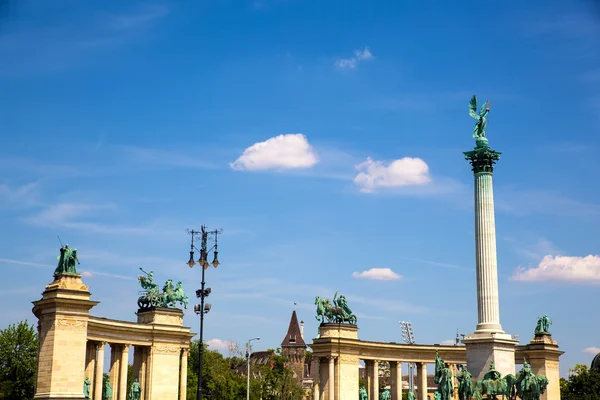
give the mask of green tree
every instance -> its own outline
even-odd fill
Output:
[[[262,394],[261,398],[265,400],[295,400],[304,398],[304,390],[299,382],[294,378],[292,370],[286,367],[288,359],[281,355],[281,349],[277,349],[271,360],[271,365],[266,365],[262,367],[262,374],[264,378],[262,386]]]
[[[33,325],[29,325],[27,321],[22,321],[17,324],[0,331],[0,398],[6,400],[26,400],[33,399],[34,394],[38,349],[38,337]]]
[[[590,370],[586,365],[576,364],[571,375],[570,375],[568,379],[561,379],[560,383],[561,397],[562,400],[600,400],[600,372],[595,370]]]

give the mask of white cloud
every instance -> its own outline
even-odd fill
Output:
[[[369,157],[366,161],[354,167],[361,172],[354,178],[354,183],[360,187],[360,191],[366,193],[370,193],[379,188],[385,188],[406,186],[419,185],[424,185],[431,182],[428,165],[422,159],[407,157],[395,160],[388,165],[381,161],[374,161]]]
[[[584,349],[583,352],[590,354],[595,355],[600,353],[600,347],[588,347]]]
[[[88,271],[82,271],[81,273],[82,277],[92,277],[95,275],[92,272]]]
[[[214,338],[207,341],[206,342],[209,347],[214,350],[222,351],[230,349],[231,343],[230,341],[224,341],[220,339],[216,338]]]
[[[354,69],[360,61],[364,60],[368,60],[373,58],[372,54],[368,48],[361,50],[354,50],[354,57],[336,60],[336,66],[341,69]]]
[[[361,272],[353,272],[352,277],[361,279],[378,280],[394,280],[401,279],[402,276],[394,272],[389,268],[374,268]]]
[[[542,259],[537,267],[531,268],[517,267],[511,279],[522,281],[555,281],[577,283],[582,283],[586,282],[591,283],[600,284],[600,256],[594,255],[589,255],[584,257],[568,256],[558,256],[546,255]]]
[[[291,169],[310,168],[318,162],[318,158],[311,145],[303,134],[283,134],[269,139],[263,142],[256,143],[244,150],[241,156],[234,162],[230,163],[230,167],[235,170],[255,170],[278,169]]]
[[[457,344],[456,343],[456,340],[454,339],[448,339],[450,340],[445,340],[440,343],[440,345],[444,345],[448,346]]]

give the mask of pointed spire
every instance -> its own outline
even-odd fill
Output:
[[[299,347],[306,348],[306,344],[303,339],[295,308],[292,314],[287,333],[281,344],[281,348],[288,347]]]

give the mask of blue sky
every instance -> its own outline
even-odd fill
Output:
[[[309,338],[316,333],[313,298],[343,292],[359,318],[361,339],[400,342],[399,320],[411,320],[419,343],[441,343],[474,330],[477,320],[475,284],[472,173],[462,154],[474,146],[468,104],[471,94],[493,101],[487,131],[492,147],[503,153],[494,175],[502,326],[525,342],[531,339],[538,315],[549,314],[554,322],[550,330],[566,354],[560,360],[563,375],[575,363],[588,363],[600,347],[596,306],[600,271],[597,227],[600,216],[600,192],[596,183],[600,165],[596,158],[600,129],[600,11],[590,3],[573,1],[481,2],[463,1],[451,6],[441,2],[278,1],[112,2],[16,1],[0,17],[0,222],[3,229],[0,264],[7,278],[0,283],[0,327],[27,318],[32,321],[31,304],[51,279],[60,239],[79,249],[84,280],[99,303],[92,314],[118,319],[135,319],[138,267],[153,271],[160,282],[170,278],[182,281],[190,298],[199,286],[200,270],[186,267],[190,242],[185,228],[224,228],[220,243],[221,266],[206,271],[213,307],[206,319],[205,335],[217,349],[221,341],[242,342],[260,335],[259,348],[277,347],[285,334],[294,301]],[[187,309],[184,323],[197,331],[198,317]]]

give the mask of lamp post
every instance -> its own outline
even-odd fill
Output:
[[[194,260],[194,250],[199,251],[200,255],[198,263],[202,268],[201,285],[201,289],[196,290],[196,296],[201,299],[200,305],[196,304],[194,308],[195,313],[200,315],[199,350],[198,373],[198,377],[197,400],[202,400],[202,375],[203,353],[203,330],[204,314],[209,312],[211,308],[211,304],[205,304],[204,300],[211,292],[211,288],[205,288],[205,271],[211,264],[216,268],[220,264],[218,260],[218,234],[222,234],[222,230],[207,231],[206,226],[202,225],[200,231],[190,230],[186,232],[191,235],[190,258],[187,264],[191,269],[196,263]],[[207,250],[207,240],[209,235],[214,235],[215,245],[209,250]],[[214,249],[214,257],[212,263],[208,263],[207,258],[208,252]],[[201,249],[199,250],[194,244],[197,236],[201,237]]]
[[[403,339],[405,343],[411,345],[415,343],[414,335],[411,322],[400,321]],[[414,376],[415,364],[411,362],[409,365],[409,391],[414,393]]]
[[[250,342],[254,340],[260,340],[260,337],[254,337],[256,338],[249,339],[246,344],[246,348],[247,368],[247,400],[249,400],[250,388],[250,354],[251,356],[250,347]]]

